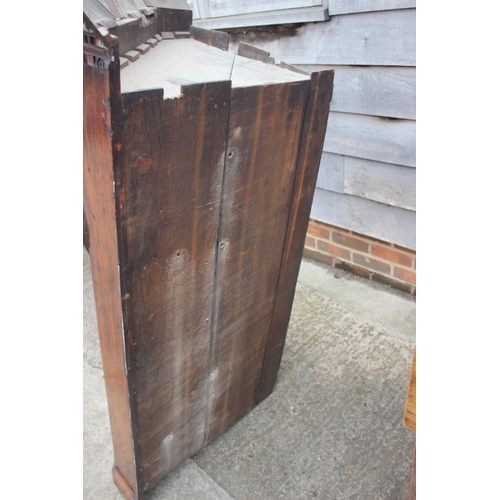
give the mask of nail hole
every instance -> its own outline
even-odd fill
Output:
[[[228,158],[232,158],[234,156],[234,152],[231,151],[228,155]]]
[[[147,172],[151,169],[151,158],[147,155],[141,155],[136,159],[135,166],[136,171],[143,174]]]

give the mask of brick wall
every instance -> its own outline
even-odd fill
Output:
[[[304,256],[311,258],[338,268],[344,269],[352,273],[381,283],[388,284],[409,293],[416,294],[416,255],[415,251],[375,239],[347,230],[325,224],[314,220],[310,220],[305,245]]]

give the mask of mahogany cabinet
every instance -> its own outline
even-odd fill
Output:
[[[103,30],[84,15],[84,216],[93,277],[98,324],[115,459],[112,475],[124,498],[140,500],[154,484],[237,421],[271,393],[277,377],[301,259],[324,138],[333,84],[332,70],[307,74],[283,63],[276,65],[266,52],[241,44],[237,54],[228,51],[228,34],[190,27],[190,14],[155,7],[154,27]]]

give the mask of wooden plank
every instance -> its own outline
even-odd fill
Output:
[[[325,141],[324,150],[332,153],[406,166],[416,167],[416,122],[414,121],[334,112],[330,112]]]
[[[317,188],[315,192],[311,214],[311,218],[328,224],[347,229],[388,242],[394,243],[403,247],[414,250],[416,249],[416,212],[390,206],[350,195],[336,193]]]
[[[271,53],[277,61],[285,61],[290,64],[333,65],[416,66],[416,20],[415,9],[404,9],[334,16],[327,22],[312,23],[284,30],[281,26],[270,28],[265,32],[260,32],[257,38],[251,32],[230,33],[231,43],[247,42]],[[194,24],[202,26],[203,22]]]
[[[416,169],[408,167],[349,157],[345,157],[344,172],[344,193],[410,210],[416,211]]]
[[[322,0],[252,0],[252,3],[245,0],[208,0],[210,17],[232,16],[236,15],[252,13],[260,13],[279,10],[291,9],[295,9],[322,5]]]
[[[194,39],[204,43],[210,46],[213,46],[225,51],[229,50],[228,49],[229,43],[229,34],[219,31],[205,29],[194,26],[191,26],[191,35]]]
[[[256,60],[267,63],[269,59],[270,53],[257,48],[254,46],[243,42],[239,44],[237,54],[240,56]]]
[[[335,90],[330,108],[333,111],[416,120],[416,67],[363,67],[327,65],[300,65],[301,69],[309,72],[330,69],[335,69]]]
[[[158,25],[159,29],[155,32],[162,32],[189,31],[192,24],[192,10],[185,10],[174,8],[163,8],[157,9]]]
[[[405,410],[403,423],[405,427],[415,432],[416,432],[416,348],[414,348],[411,371],[410,376],[405,407]]]
[[[108,402],[114,455],[115,479],[122,478],[117,484],[122,493],[137,492],[139,487],[135,464],[134,441],[132,427],[132,418],[129,405],[129,391],[125,361],[126,344],[122,321],[121,283],[117,221],[117,207],[115,197],[115,181],[119,173],[112,167],[120,139],[120,127],[112,118],[112,112],[121,115],[121,109],[115,97],[119,94],[119,61],[117,41],[114,37],[108,37],[109,49],[114,61],[101,67],[84,63],[83,72],[84,97],[83,108],[83,156],[84,208],[91,247],[89,248],[104,378]]]
[[[303,251],[309,220],[310,211],[314,193],[314,189],[319,167],[328,114],[328,105],[331,99],[333,87],[333,70],[311,74],[311,82],[301,137],[299,153],[291,203],[276,295],[263,363],[258,401],[263,400],[272,392],[277,376],[282,356]]]
[[[212,371],[208,390],[211,400],[207,429],[207,442],[217,436],[257,404],[263,356],[272,313],[288,217],[305,104],[311,81],[304,81],[254,87],[233,88],[231,96],[231,108],[218,245],[219,250],[216,275],[216,291],[212,343]]]
[[[324,21],[329,19],[328,10],[321,6],[319,7],[311,7],[300,9],[276,10],[277,11],[260,12],[212,18],[209,16],[203,16],[194,20],[193,24],[200,27],[212,29],[221,29],[243,27],[261,26],[280,25],[294,23],[311,23]],[[248,41],[253,42],[253,40]]]
[[[416,0],[329,0],[329,14],[332,15],[349,14],[353,13],[386,10],[390,10],[410,8],[416,8]]]
[[[85,215],[85,211],[83,211],[83,244],[87,251],[89,251],[90,243],[88,230],[88,226]]]
[[[130,347],[130,381],[139,447],[135,457],[143,476],[143,489],[147,490],[204,445],[211,323],[217,228],[219,215],[230,93],[230,81],[200,84],[183,87],[183,97],[164,100],[162,89],[123,95],[125,120],[124,125],[124,161],[123,184],[119,192],[123,213],[121,225],[126,238],[127,259],[124,263],[126,326]]]
[[[344,191],[344,165],[345,157],[342,155],[337,155],[323,151],[322,153],[319,171],[316,186],[325,190],[343,193]]]
[[[119,46],[120,56],[126,56],[126,53],[133,50],[137,50],[137,47],[163,29],[159,24],[159,16],[154,16],[150,24],[143,24],[141,19],[127,19],[120,23],[115,27],[109,29],[110,34],[115,35],[119,40]]]

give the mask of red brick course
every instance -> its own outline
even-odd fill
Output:
[[[394,276],[399,279],[403,281],[405,281],[415,285],[416,283],[416,273],[412,271],[405,269],[400,268],[395,266],[394,271]]]
[[[411,267],[413,262],[413,257],[399,251],[378,245],[374,243],[371,246],[371,254],[404,266]]]
[[[387,284],[412,294],[416,294],[416,251],[386,242],[345,229],[332,226],[316,221],[310,220],[307,233],[304,256],[311,258],[332,266],[381,283]]]

